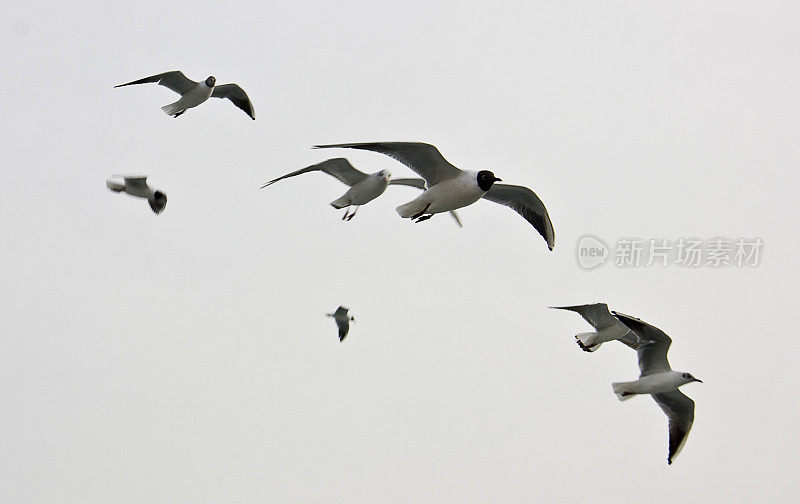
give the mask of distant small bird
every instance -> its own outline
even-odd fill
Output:
[[[391,174],[387,169],[368,175],[358,170],[345,158],[333,158],[274,179],[261,186],[262,189],[283,179],[315,171],[320,171],[332,176],[351,187],[344,195],[330,203],[336,209],[347,208],[342,220],[351,220],[355,215],[359,206],[366,204],[381,195],[386,189],[388,185],[405,185],[425,190],[425,181],[418,178],[401,178],[393,179]],[[461,225],[459,218],[455,212],[450,213],[460,227]],[[356,207],[350,214],[350,206]]]
[[[375,143],[354,143],[318,145],[314,148],[349,148],[374,151],[387,155],[407,166],[425,179],[427,188],[420,197],[395,209],[401,217],[414,219],[419,222],[429,219],[435,214],[453,210],[470,205],[482,198],[510,207],[525,218],[544,238],[550,250],[554,248],[554,233],[552,224],[544,205],[535,193],[526,187],[494,183],[502,180],[487,170],[475,171],[463,171],[450,164],[433,145],[415,142],[379,142]]]
[[[171,71],[115,86],[115,88],[137,84],[152,83],[157,83],[168,88],[182,96],[179,100],[171,104],[161,107],[164,112],[173,117],[177,117],[183,114],[187,109],[195,107],[206,101],[209,97],[222,98],[228,98],[234,105],[242,110],[255,121],[253,106],[244,90],[236,84],[215,85],[216,78],[210,75],[204,82],[196,82],[187,78],[181,71]]]
[[[650,394],[658,405],[667,416],[669,421],[669,445],[668,464],[671,464],[684,445],[693,423],[695,404],[693,400],[682,393],[678,388],[683,385],[693,382],[702,382],[690,373],[672,370],[667,359],[667,353],[672,341],[663,331],[637,318],[616,312],[616,317],[636,334],[641,343],[637,349],[640,377],[637,381],[612,383],[612,389],[621,402],[639,394]]]
[[[602,343],[617,340],[634,349],[638,348],[639,340],[635,334],[615,316],[616,312],[610,312],[606,303],[595,303],[586,305],[551,307],[551,308],[576,312],[597,330],[595,331],[576,334],[575,338],[580,348],[587,352],[595,352]]]
[[[167,197],[165,193],[159,190],[154,190],[146,184],[147,176],[143,175],[115,175],[111,178],[107,179],[106,184],[109,189],[116,192],[124,192],[133,196],[147,199],[151,208],[154,213],[159,214],[165,209],[167,202]],[[113,179],[116,179],[123,178],[123,183]]]
[[[325,315],[329,317],[333,317],[338,327],[339,339],[341,343],[347,337],[349,330],[349,322],[351,321],[355,322],[354,317],[348,315],[349,308],[341,306],[334,312]]]

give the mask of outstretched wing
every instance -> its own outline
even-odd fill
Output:
[[[255,120],[254,109],[250,99],[242,88],[235,84],[225,84],[223,85],[215,86],[211,96],[217,98],[227,98],[237,107],[244,111],[251,119]]]
[[[504,184],[494,184],[491,188],[482,198],[511,208],[525,218],[541,235],[545,239],[550,250],[554,249],[554,230],[547,211],[544,205],[537,195],[527,187]]]
[[[678,390],[664,393],[652,394],[653,399],[667,416],[669,423],[669,445],[668,464],[672,463],[675,457],[679,454],[685,443],[693,423],[694,417],[695,404],[693,400]]]
[[[426,180],[428,188],[442,181],[458,176],[460,170],[448,162],[441,154],[435,146],[429,144],[416,142],[377,142],[375,143],[355,143],[316,145],[315,148],[349,148],[373,151],[387,155],[407,166]]]
[[[352,166],[346,158],[333,158],[322,162],[293,172],[274,179],[261,186],[263,188],[276,182],[283,179],[315,171],[321,171],[334,177],[349,186],[352,186],[365,179],[367,175]]]
[[[670,337],[660,329],[645,322],[640,319],[614,311],[613,313],[619,320],[636,334],[640,341],[640,344],[637,349],[640,372],[640,377],[671,370],[667,357],[667,353],[672,341]]]
[[[597,330],[600,330],[610,326],[615,325],[618,321],[609,311],[606,303],[596,303],[594,304],[568,306],[552,307],[550,308],[572,311],[577,313]]]
[[[147,77],[138,80],[115,86],[115,88],[137,84],[150,83],[157,83],[170,89],[173,91],[182,95],[194,88],[198,83],[189,79],[180,71],[173,71]]]

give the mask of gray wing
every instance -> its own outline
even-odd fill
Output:
[[[146,181],[148,176],[125,176],[124,179],[126,186],[132,188],[143,188],[143,189],[148,187]]]
[[[554,232],[552,224],[545,206],[535,193],[527,187],[503,184],[494,184],[491,189],[482,198],[511,208],[525,218],[541,235],[545,239],[550,250],[554,249]]]
[[[198,83],[189,79],[181,71],[173,71],[147,77],[138,80],[115,86],[115,88],[137,84],[150,83],[157,83],[170,89],[173,91],[182,95],[194,88]]]
[[[391,179],[389,183],[391,185],[405,185],[415,187],[422,190],[426,190],[426,184],[423,179],[415,178],[399,178],[397,179]],[[460,219],[457,213],[454,210],[449,212],[449,213],[459,227],[463,227]]]
[[[334,158],[322,162],[296,171],[274,179],[261,186],[263,188],[280,180],[298,175],[315,171],[321,171],[330,175],[336,178],[350,187],[365,179],[367,175],[353,167],[346,158]]]
[[[679,454],[685,443],[693,423],[694,417],[695,404],[693,400],[678,390],[657,394],[652,394],[653,399],[667,416],[669,423],[669,445],[668,464],[672,463],[675,457]]]
[[[435,146],[426,143],[410,142],[377,142],[375,143],[354,143],[319,145],[313,147],[318,148],[349,148],[373,151],[387,155],[407,166],[426,180],[428,188],[442,181],[458,176],[460,170],[448,162],[441,154]]]
[[[225,85],[215,86],[211,96],[217,98],[227,98],[237,107],[244,111],[251,119],[255,120],[254,109],[252,104],[249,98],[243,89],[239,86],[235,84],[223,84]]]
[[[349,331],[349,320],[345,319],[342,323],[337,320],[338,334],[340,342],[344,341]]]
[[[671,370],[667,357],[667,353],[672,342],[671,338],[659,329],[637,318],[617,312],[612,312],[619,320],[636,334],[640,341],[640,344],[637,349],[640,372],[641,377],[657,373]]]
[[[569,306],[553,307],[550,308],[572,311],[578,314],[596,329],[599,330],[614,325],[619,321],[610,312],[606,303],[597,303],[593,304]]]

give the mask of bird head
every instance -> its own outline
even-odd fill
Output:
[[[477,178],[477,182],[479,187],[484,191],[489,191],[496,180],[497,181],[501,181],[501,179],[496,177],[491,171],[486,170],[478,171]]]
[[[386,181],[387,182],[391,179],[392,175],[390,171],[385,169],[376,173],[376,176]]]
[[[167,198],[166,194],[161,191],[157,190],[153,192],[152,197],[148,199],[151,208],[154,213],[159,214],[165,209],[167,202]]]
[[[206,86],[210,88],[215,86],[215,84],[216,80],[214,76],[209,76],[205,81]]]
[[[699,379],[695,378],[691,373],[684,372],[680,375],[683,381],[683,385],[684,384],[692,382],[697,382],[704,383]]]

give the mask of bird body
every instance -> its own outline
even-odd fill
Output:
[[[146,183],[147,176],[141,175],[118,175],[107,180],[106,184],[109,189],[115,192],[124,192],[132,196],[147,199],[152,211],[157,214],[161,213],[165,208],[167,201],[166,193],[152,188]],[[122,183],[114,179],[124,178]]]
[[[697,380],[687,373],[683,372],[671,370],[654,374],[643,376],[637,380],[626,382],[616,382],[612,384],[613,391],[621,401],[629,399],[635,395],[664,393],[677,390],[680,386]]]
[[[185,93],[174,103],[166,105],[160,108],[168,115],[173,116],[186,110],[197,106],[208,100],[211,96],[214,88],[213,85],[209,87],[205,81],[197,83],[195,87]]]
[[[431,215],[455,210],[472,204],[479,200],[487,192],[478,185],[477,178],[477,172],[471,171],[463,171],[455,177],[443,181],[430,187],[415,199],[403,205],[398,206],[396,211],[403,218],[411,218],[420,213]]]
[[[359,182],[355,184],[342,196],[330,204],[335,208],[340,209],[351,205],[358,206],[366,204],[384,193],[389,184],[391,177],[391,173],[386,170],[383,170],[369,175]]]

